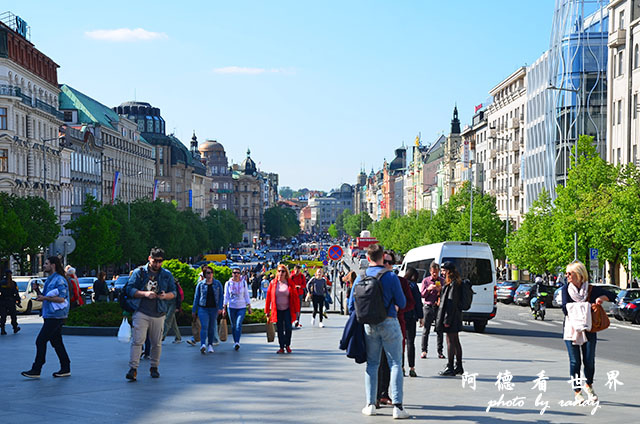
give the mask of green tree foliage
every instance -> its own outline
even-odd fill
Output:
[[[244,229],[242,222],[231,212],[227,210],[215,209],[211,209],[205,219],[206,226],[209,236],[209,240],[210,251],[220,252],[224,251],[232,244],[238,243],[242,240],[242,236]]]
[[[286,186],[282,186],[281,188],[280,186],[279,192],[280,196],[285,199],[291,199],[293,196],[293,191],[290,187]]]
[[[537,274],[554,273],[557,268],[562,265],[559,260],[555,243],[555,235],[554,209],[548,192],[544,189],[526,214],[520,228],[511,236],[506,251],[511,263],[522,269],[527,269],[531,272]]]
[[[27,239],[27,235],[18,216],[11,206],[10,196],[5,193],[0,193],[0,260],[9,258],[15,252],[19,251],[25,243]]]
[[[175,279],[177,279],[181,286],[184,292],[184,302],[191,304],[193,301],[195,289],[198,279],[199,271],[184,263],[176,259],[170,259],[163,262],[163,267],[170,271]]]
[[[333,225],[332,223],[328,229],[328,231],[329,235],[333,238],[337,238],[339,234],[337,229],[336,228],[336,224],[334,223]]]
[[[344,223],[344,229],[346,233],[353,237],[358,237],[361,231],[368,228],[372,224],[372,220],[368,213],[363,210],[360,214],[356,215],[350,215],[345,218]]]
[[[266,209],[264,213],[265,232],[269,234],[274,239],[282,237],[288,238],[297,235],[300,231],[299,223],[295,211],[291,209],[277,206]]]
[[[404,253],[411,249],[422,245],[446,241],[462,241],[469,240],[470,196],[469,184],[467,182],[447,203],[441,206],[435,214],[427,210],[416,212],[402,216],[396,213],[371,225],[372,233],[385,247]],[[473,200],[473,241],[489,243],[496,259],[504,258],[504,247],[505,225],[497,216],[495,200],[492,196],[481,193],[478,189],[474,189]]]
[[[87,195],[82,211],[82,215],[66,225],[68,229],[72,230],[76,240],[76,249],[69,255],[70,261],[76,265],[90,268],[103,266],[118,261],[122,254],[118,238],[120,226],[109,209],[101,208],[100,204],[92,195]]]
[[[353,216],[353,212],[349,209],[345,209],[337,218],[335,224],[336,229],[339,235],[342,235],[346,233],[344,226],[345,221],[351,216]]]
[[[28,257],[34,257],[54,241],[60,232],[60,228],[55,211],[42,197],[20,197],[12,195],[3,197],[0,201],[4,210],[4,216],[8,221],[1,224],[8,228],[8,233],[3,232],[1,237],[8,239],[0,244],[10,251],[4,254],[10,254],[18,264],[21,274],[29,274],[30,268]],[[13,236],[17,238],[8,238]]]

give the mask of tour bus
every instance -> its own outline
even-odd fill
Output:
[[[454,263],[462,278],[470,281],[473,287],[474,294],[471,308],[463,313],[463,321],[468,323],[472,322],[475,332],[483,332],[489,320],[495,317],[497,308],[495,295],[496,277],[495,263],[490,246],[486,243],[474,242],[448,241],[414,248],[406,254],[399,273],[403,276],[406,268],[410,266],[416,269],[419,274],[419,281],[428,276],[430,264],[435,260],[439,264],[449,261]]]

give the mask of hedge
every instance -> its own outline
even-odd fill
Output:
[[[76,308],[70,311],[66,324],[68,326],[93,327],[119,327],[122,321],[123,314],[122,310],[117,302],[102,302],[98,303],[93,303]],[[179,326],[191,326],[191,305],[185,302],[182,306],[183,310],[176,315],[176,318]],[[245,315],[244,324],[255,323],[266,323],[266,316],[263,309],[253,309],[253,313]]]

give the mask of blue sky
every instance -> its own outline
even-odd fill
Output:
[[[555,1],[474,0],[302,1],[117,1],[101,2],[69,0],[65,2],[23,0],[7,6],[31,26],[31,42],[60,65],[58,79],[111,107],[135,98],[160,108],[168,129],[188,145],[194,129],[200,141],[215,139],[224,145],[230,161],[242,162],[248,148],[261,169],[280,174],[280,186],[329,190],[344,182],[353,183],[361,167],[378,170],[400,144],[411,145],[419,132],[427,145],[449,129],[453,107],[457,103],[463,125],[470,122],[474,106],[487,100],[489,90],[518,67],[532,62],[548,48]]]

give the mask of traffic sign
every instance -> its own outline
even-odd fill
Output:
[[[338,245],[332,245],[328,250],[328,254],[329,258],[336,261],[341,259],[343,255],[343,249]]]
[[[597,269],[599,264],[598,261],[599,250],[596,248],[590,248],[590,268],[593,269]]]
[[[322,262],[324,266],[328,266],[328,260],[324,259],[326,260],[322,260],[324,261]]]

